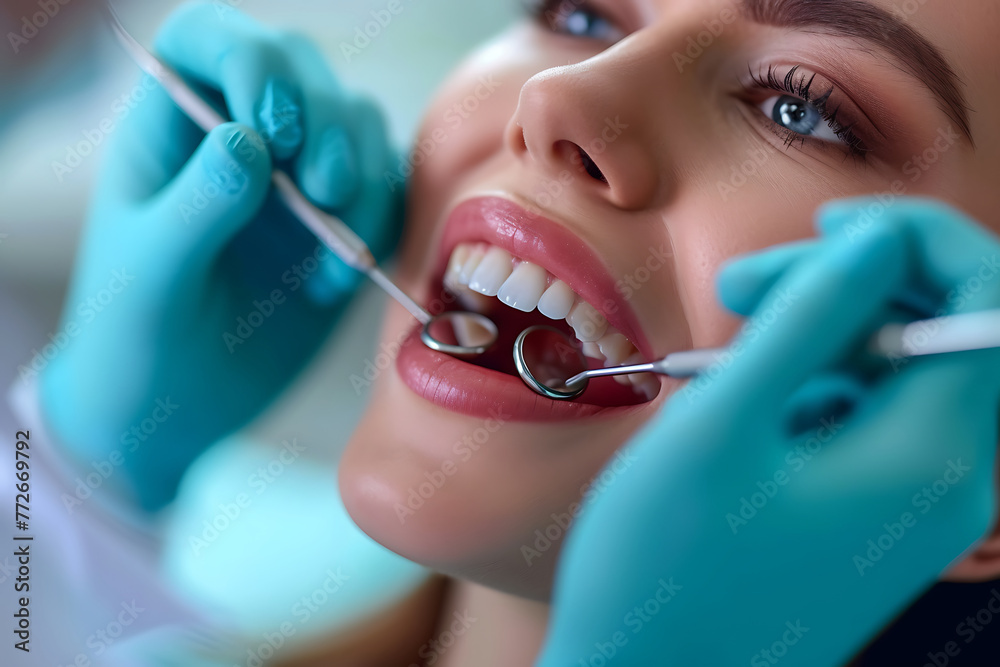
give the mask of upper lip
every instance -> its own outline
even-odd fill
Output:
[[[483,242],[502,248],[514,256],[542,267],[558,279],[566,282],[576,294],[591,305],[631,342],[646,359],[651,359],[651,349],[631,306],[616,288],[616,282],[598,255],[566,226],[540,215],[530,213],[511,198],[491,195],[471,198],[461,202],[453,209],[446,222],[434,275],[439,278],[444,274],[452,252],[459,243]]]

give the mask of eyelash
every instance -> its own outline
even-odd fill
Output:
[[[811,88],[816,75],[809,76],[804,73],[796,78],[800,66],[793,66],[784,77],[780,78],[776,75],[774,66],[769,66],[765,75],[758,71],[756,75],[751,69],[750,76],[756,87],[745,86],[749,95],[762,90],[767,90],[784,93],[801,99],[815,108],[826,122],[830,124],[831,130],[845,143],[844,147],[851,156],[864,160],[870,151],[863,141],[853,130],[856,123],[843,124],[839,119],[841,104],[831,109],[829,101],[835,90],[832,86],[826,93],[817,97],[813,95]],[[809,137],[778,125],[771,118],[767,118],[774,131],[783,138],[786,146],[790,146],[797,142],[802,146]]]
[[[839,119],[841,104],[831,110],[829,100],[835,89],[831,87],[825,94],[815,97],[811,90],[816,75],[809,76],[803,73],[801,77],[796,77],[799,66],[793,67],[782,79],[776,75],[774,66],[769,66],[766,74],[749,72],[754,85],[743,84],[748,96],[759,95],[762,90],[779,92],[796,97],[814,107],[836,136],[843,142],[842,146],[834,146],[857,160],[865,161],[870,150],[863,141],[853,130],[856,123],[843,124]],[[561,34],[549,19],[551,15],[561,16],[564,5],[568,5],[574,10],[588,11],[598,17],[607,20],[585,0],[520,0],[527,15],[544,29]],[[832,145],[830,141],[813,138],[781,126],[765,115],[770,130],[783,139],[785,146],[789,147],[798,142],[801,147],[809,140],[828,146]]]

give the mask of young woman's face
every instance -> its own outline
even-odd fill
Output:
[[[465,295],[460,303],[486,309],[502,329],[501,352],[475,365],[433,353],[414,340],[415,322],[401,307],[391,305],[382,333],[373,398],[341,464],[340,479],[347,508],[363,530],[392,550],[441,571],[537,599],[547,598],[561,538],[578,502],[632,464],[622,456],[601,478],[592,479],[630,437],[682,384],[676,380],[646,378],[634,389],[604,380],[615,391],[591,392],[573,403],[557,403],[532,393],[513,373],[509,343],[524,326],[537,323],[571,324],[583,339],[602,338],[588,353],[615,363],[630,355],[657,358],[673,351],[726,344],[741,324],[716,303],[713,278],[721,262],[734,255],[813,235],[811,214],[826,199],[862,194],[931,195],[952,202],[986,224],[995,225],[1000,131],[991,111],[1000,95],[996,73],[1000,8],[989,0],[555,0],[478,52],[455,73],[431,106],[411,157],[410,204],[399,275],[403,285],[432,309],[460,307],[442,283]],[[470,298],[468,284],[480,290],[497,296]],[[542,305],[527,316],[500,299],[525,308]]]

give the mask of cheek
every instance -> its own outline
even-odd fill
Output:
[[[818,195],[797,200],[777,197],[770,187],[747,185],[738,195],[725,204],[711,192],[673,208],[668,224],[675,254],[676,287],[683,308],[694,347],[712,347],[726,344],[738,330],[741,320],[721,305],[716,296],[716,276],[721,265],[732,257],[784,243],[814,236],[812,217],[816,206],[825,199]]]

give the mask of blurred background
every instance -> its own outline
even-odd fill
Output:
[[[424,583],[428,573],[377,546],[351,523],[340,502],[332,470],[368,398],[350,383],[351,374],[364,375],[366,360],[371,359],[384,300],[379,291],[366,286],[344,317],[352,326],[338,329],[318,358],[274,408],[242,432],[212,448],[189,469],[176,501],[161,520],[163,544],[151,566],[183,604],[207,621],[196,628],[206,637],[231,636],[234,642],[214,652],[219,664],[234,664],[236,656],[249,665],[264,635],[286,620],[297,599],[322,592],[332,570],[350,572],[352,585],[297,628],[296,640],[308,651],[311,643],[392,603]],[[27,363],[59,328],[59,316],[101,156],[118,118],[114,104],[133,90],[140,74],[112,37],[91,0],[0,0],[0,281],[0,396],[15,383],[18,365]],[[381,102],[397,148],[408,147],[433,91],[466,53],[506,26],[520,14],[520,0],[401,0],[403,12],[349,62],[341,50],[388,0],[324,2],[317,0],[206,0],[242,11],[262,22],[303,32],[319,44],[342,83]],[[10,658],[0,650],[0,665],[92,664],[73,661],[97,656],[91,634],[119,612],[90,605],[74,586],[101,569],[73,548],[54,559],[51,570],[37,562],[36,642],[39,652]],[[275,462],[276,453],[289,441],[304,447],[309,464],[289,465],[245,513],[203,553],[188,546],[224,500],[245,489],[249,474]],[[135,656],[172,653],[155,665],[202,665],[170,633],[158,634],[158,616],[169,611],[165,606],[145,613],[153,632],[130,630],[115,646],[123,666],[154,664]],[[181,1],[116,0],[115,5],[128,30],[148,47],[164,19]],[[86,531],[78,515],[66,515],[57,498],[49,498],[52,531]],[[0,430],[12,434],[19,427],[5,402],[0,399]],[[121,600],[133,596],[136,584],[120,575]],[[0,612],[14,603],[7,582]],[[8,561],[0,560],[0,583],[8,580]]]

